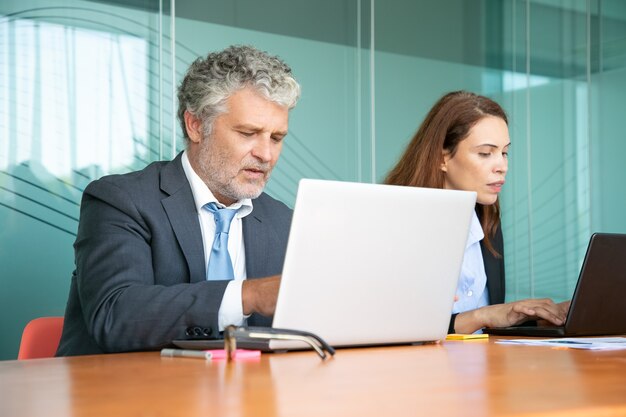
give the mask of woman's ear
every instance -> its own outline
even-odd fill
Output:
[[[446,172],[447,172],[447,163],[450,158],[450,154],[449,152],[444,150],[442,153],[442,160],[443,160],[440,166],[441,171]]]

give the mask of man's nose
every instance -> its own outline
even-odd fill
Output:
[[[252,150],[252,155],[263,162],[271,161],[273,152],[271,141],[271,138],[267,137],[261,137],[254,146]]]

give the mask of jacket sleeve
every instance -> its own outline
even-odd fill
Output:
[[[192,283],[188,265],[165,215],[151,216],[141,198],[112,181],[100,180],[93,183],[85,190],[81,207],[81,215],[75,247],[76,276],[77,290],[87,331],[104,352],[114,352],[157,349],[170,344],[172,340],[200,332],[216,337],[218,310],[228,281],[200,281]],[[152,211],[164,213],[162,207],[152,207]]]

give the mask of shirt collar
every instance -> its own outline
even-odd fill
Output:
[[[483,239],[484,237],[484,233],[476,212],[473,209],[472,216],[466,247],[467,248]]]
[[[212,202],[216,202],[219,208],[227,207],[219,202],[211,191],[201,178],[200,178],[192,167],[189,161],[186,150],[183,153],[181,160],[183,169],[191,188],[197,210],[199,214],[205,204]],[[246,216],[252,212],[253,206],[251,199],[247,198],[235,202],[227,208],[238,210],[236,217],[241,218]]]

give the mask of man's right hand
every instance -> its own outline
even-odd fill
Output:
[[[242,285],[242,305],[244,315],[249,315],[253,313],[257,313],[266,316],[272,316],[275,310],[280,282],[280,275],[257,279],[245,280]]]

